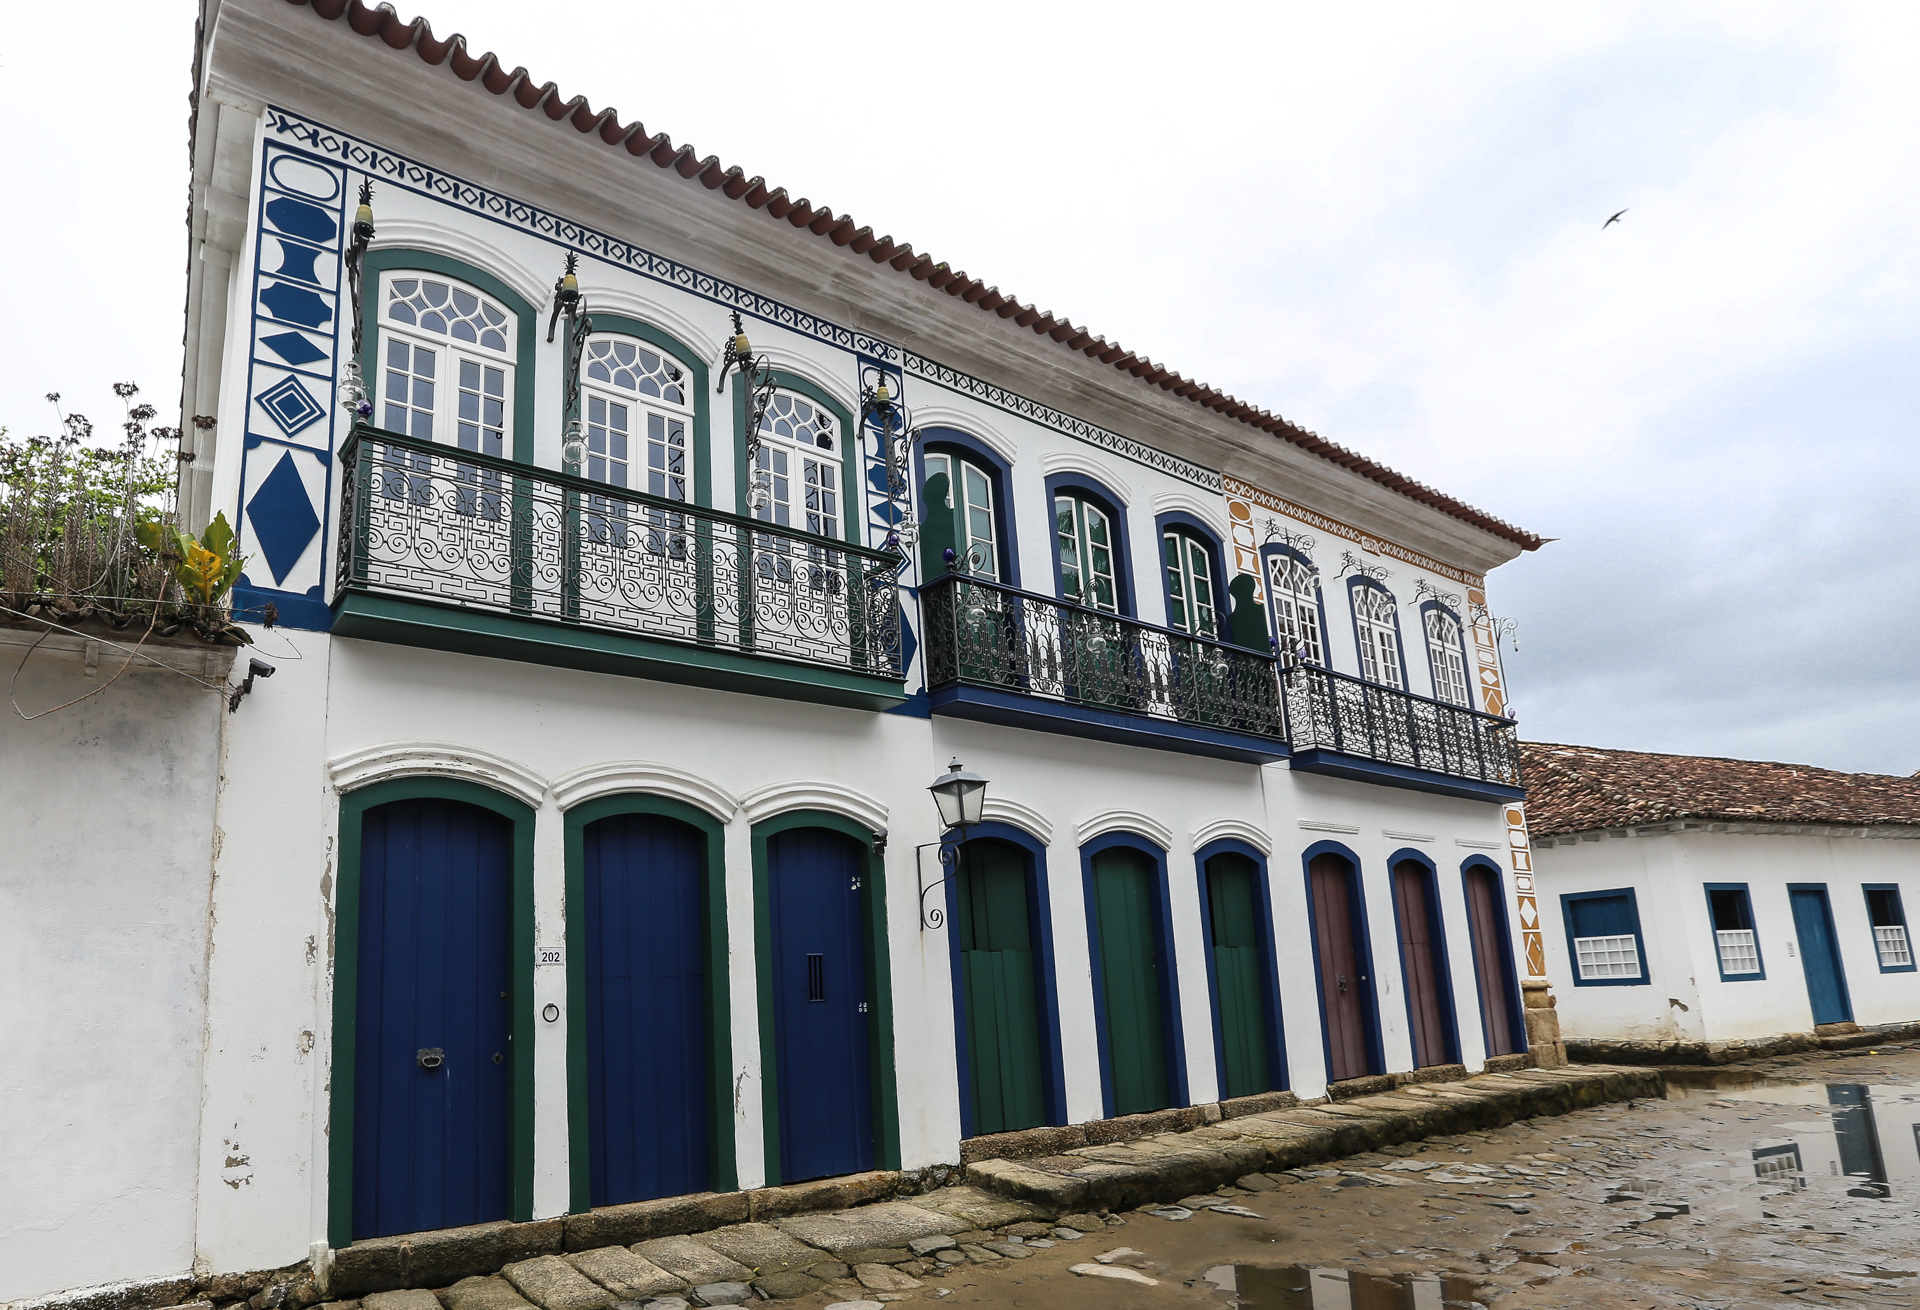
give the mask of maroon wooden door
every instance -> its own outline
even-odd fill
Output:
[[[1511,999],[1513,984],[1513,966],[1498,880],[1491,870],[1476,866],[1465,871],[1467,901],[1472,931],[1474,962],[1488,1056],[1517,1053]]]
[[[1326,1030],[1330,1082],[1370,1074],[1365,1007],[1368,983],[1362,973],[1356,942],[1356,917],[1353,906],[1351,865],[1337,855],[1325,854],[1315,857],[1309,864],[1321,999]]]
[[[1400,949],[1412,1033],[1415,1068],[1450,1063],[1451,1056],[1443,970],[1433,918],[1432,879],[1428,869],[1417,861],[1404,860],[1393,869]]]

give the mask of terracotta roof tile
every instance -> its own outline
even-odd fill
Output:
[[[1525,741],[1521,746],[1527,794],[1526,811],[1530,831],[1537,837],[1684,820],[1774,824],[1847,826],[1920,825],[1920,778],[1842,772],[1795,764],[1640,752]]]
[[[1134,377],[1314,453],[1427,506],[1531,551],[1547,540],[1409,478],[1276,415],[1182,377],[1062,319],[1027,305],[886,237],[875,237],[851,218],[789,198],[783,190],[709,156],[701,159],[690,145],[676,148],[665,134],[650,134],[639,121],[623,126],[611,108],[596,113],[582,97],[564,98],[552,82],[536,84],[523,67],[507,71],[495,54],[473,55],[460,34],[437,39],[424,17],[405,23],[388,3],[368,7],[362,0],[287,0],[330,21],[344,21],[355,32],[396,50],[412,49],[428,66],[448,65],[461,80],[477,81],[495,96],[510,96],[521,106],[646,159],[736,201],[809,231],[851,253],[891,267],[1077,351],[1082,351]]]

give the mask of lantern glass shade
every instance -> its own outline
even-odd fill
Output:
[[[966,771],[956,757],[950,765],[949,772],[936,780],[930,787],[945,828],[973,826],[982,821],[988,780]]]

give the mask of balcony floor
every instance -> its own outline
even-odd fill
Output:
[[[876,711],[888,710],[908,699],[902,683],[888,678],[726,650],[594,629],[583,625],[433,604],[407,598],[348,591],[335,601],[332,633],[340,636],[766,696]]]
[[[1479,801],[1502,803],[1525,799],[1524,788],[1484,781],[1318,748],[1297,751],[1290,757],[1289,766],[1295,770]]]
[[[930,692],[931,713],[1108,742],[1256,764],[1275,762],[1289,757],[1284,741],[1197,724],[961,684],[951,684]]]

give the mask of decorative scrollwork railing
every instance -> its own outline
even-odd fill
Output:
[[[1519,787],[1520,767],[1515,721],[1382,686],[1313,665],[1297,664],[1282,672],[1293,750],[1323,749],[1453,776]]]
[[[893,679],[902,678],[896,554],[615,487],[362,425],[343,452],[343,502],[337,579],[340,589],[408,596],[431,602],[797,661]]]
[[[928,688],[966,684],[1275,739],[1284,738],[1284,720],[1273,656],[1155,626],[975,578],[951,574],[920,588]]]

